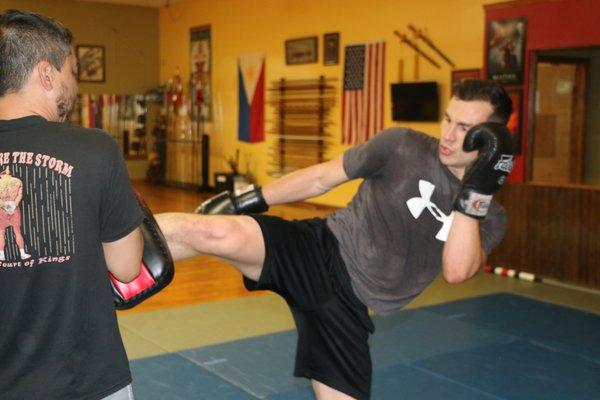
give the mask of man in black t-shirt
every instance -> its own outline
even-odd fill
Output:
[[[77,94],[77,63],[73,53],[71,32],[57,21],[35,14],[12,10],[0,15],[0,170],[10,169],[12,177],[21,181],[19,208],[23,239],[13,238],[14,223],[5,231],[4,260],[0,260],[0,400],[42,399],[46,400],[105,399],[116,400],[133,399],[129,366],[118,328],[108,270],[121,282],[129,282],[139,274],[143,243],[139,226],[143,216],[132,189],[121,153],[115,141],[103,132],[64,124]],[[21,242],[26,244],[29,258],[20,254]],[[14,211],[9,199],[4,210]]]

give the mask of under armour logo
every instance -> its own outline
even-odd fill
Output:
[[[419,180],[419,190],[421,197],[416,197],[409,199],[406,203],[412,215],[416,219],[418,219],[422,212],[426,209],[430,212],[435,219],[443,224],[441,229],[438,232],[435,238],[444,242],[448,239],[449,232],[453,219],[453,214],[446,215],[431,201],[431,197],[435,188],[433,184],[424,180]]]
[[[508,173],[510,173],[513,167],[513,155],[502,154],[500,158],[494,167],[495,170],[499,170]]]

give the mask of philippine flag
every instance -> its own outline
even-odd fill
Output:
[[[239,57],[238,67],[239,83],[239,107],[238,138],[240,141],[251,142],[259,142],[264,140],[264,120],[265,76],[265,59],[264,54],[247,54]]]

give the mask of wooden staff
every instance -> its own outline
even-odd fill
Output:
[[[422,56],[433,65],[437,68],[439,69],[441,68],[439,64],[430,57],[419,48],[418,45],[411,41],[406,35],[402,34],[397,31],[394,31],[394,34],[400,38],[401,43],[405,43],[420,55]]]
[[[300,92],[309,91],[313,94],[316,89],[323,92],[336,92],[336,87],[328,85],[321,86],[317,84],[306,84],[304,85],[299,85],[280,87],[274,87],[272,86],[266,89],[268,90],[266,91],[279,93],[283,91],[286,93],[291,92]]]
[[[286,154],[282,156],[281,154],[269,153],[268,155],[273,159],[278,160],[281,164],[283,160],[286,165],[288,160],[300,162],[304,162],[310,164],[318,163],[318,158],[319,160],[318,154]]]
[[[279,163],[269,162],[268,164],[269,166],[273,166],[284,169],[290,168],[299,169],[308,167],[312,165],[317,164],[317,162],[311,163],[305,163],[293,161],[287,162],[287,160],[283,166]]]
[[[413,25],[409,24],[408,27],[416,36],[417,38],[422,40],[435,52],[451,66],[452,66],[454,69],[455,65],[441,50],[426,36],[424,34],[421,30],[416,29]]]
[[[310,141],[303,140],[301,141],[290,139],[289,140],[283,139],[274,143],[280,146],[286,146],[290,148],[293,147],[307,148],[327,146],[330,144],[326,138],[321,139],[319,138],[314,138],[314,140]]]
[[[280,140],[284,140],[287,143],[293,142],[298,143],[314,142],[325,141],[331,137],[331,135],[327,134],[322,135],[318,136],[314,135],[282,135],[272,134],[271,136]]]
[[[309,112],[297,113],[293,112],[288,114],[287,113],[283,116],[275,116],[271,119],[267,121],[277,123],[284,122],[288,122],[292,124],[298,125],[305,121],[308,124],[314,124],[314,121],[319,121],[323,123],[323,125],[331,125],[334,123],[331,121],[323,118],[326,114],[328,115],[330,113],[320,112]]]
[[[285,110],[285,119],[292,118],[292,119],[313,118],[319,117],[322,115],[329,115],[331,111],[327,109],[311,108],[289,108]],[[275,116],[275,118],[282,118],[279,116]]]
[[[297,146],[295,147],[273,147],[269,149],[268,154],[275,155],[282,155],[280,154],[295,156],[310,156],[315,154],[325,149],[314,147],[301,147]]]
[[[328,138],[332,136],[326,134],[318,131],[314,128],[310,129],[294,128],[289,128],[285,130],[285,134],[281,135],[280,139],[287,140],[288,136],[290,141],[296,139],[294,138],[302,137],[307,139],[300,139],[303,140],[309,140],[308,137],[315,141],[320,140],[326,137]],[[269,132],[270,133],[276,135],[282,132]]]
[[[270,87],[278,90],[291,88],[302,87],[309,87],[318,89],[327,87],[330,88],[334,86],[327,84],[329,83],[337,81],[337,78],[326,78],[322,78],[312,79],[303,79],[285,80],[271,81]]]
[[[280,164],[281,165],[293,165],[293,163],[307,165],[311,165],[319,163],[319,159],[318,155],[286,155],[285,156],[275,155],[271,155],[271,160]]]
[[[314,100],[300,99],[295,99],[285,98],[287,99],[275,100],[271,99],[267,101],[267,103],[277,108],[277,114],[286,113],[289,109],[289,111],[297,109],[302,110],[304,109],[309,110],[315,110],[326,109],[331,107],[336,103],[333,99],[329,101],[324,99],[321,103]]]
[[[269,96],[269,103],[274,103],[281,102],[285,104],[290,103],[307,103],[313,107],[318,106],[323,103],[331,103],[335,102],[335,97],[324,97],[320,98],[304,96],[280,96],[282,97],[276,96]]]
[[[320,145],[316,144],[312,146],[303,146],[295,145],[283,144],[280,146],[274,146],[273,149],[280,153],[308,153],[310,154],[326,150],[330,146]]]
[[[298,147],[287,146],[283,147],[275,147],[269,150],[270,154],[282,154],[305,155],[310,155],[319,153],[324,152],[327,148],[313,147],[306,148],[304,147]]]
[[[308,130],[310,129],[295,129],[289,128],[285,130],[285,136],[301,137],[312,138],[313,141],[317,141],[325,137],[331,137],[330,135],[326,135],[321,132],[319,132],[314,129]],[[282,132],[268,132],[273,133],[277,134]],[[287,141],[284,137],[283,139]]]
[[[319,131],[324,132],[328,125],[320,126],[317,120],[313,121],[297,121],[295,124],[290,121],[283,123],[278,124],[277,129],[273,129],[273,133],[277,133],[286,134],[291,133],[292,130],[304,131],[315,132],[318,134]]]

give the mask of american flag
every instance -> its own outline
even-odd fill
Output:
[[[342,107],[342,144],[357,144],[365,141],[378,132],[383,129],[384,74],[385,54],[385,42],[371,43],[345,46],[344,85]]]

